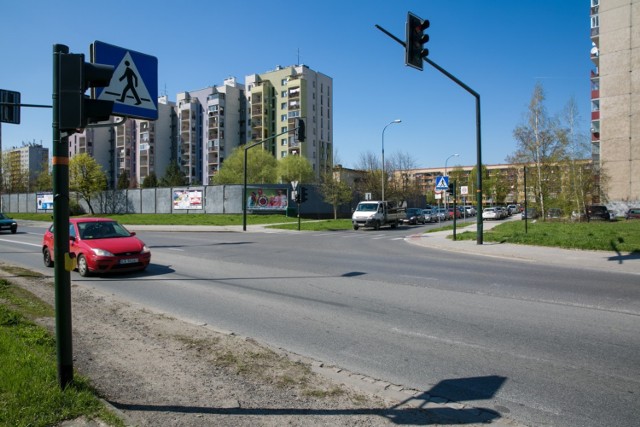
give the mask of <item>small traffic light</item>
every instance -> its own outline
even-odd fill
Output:
[[[454,181],[450,181],[448,185],[448,191],[455,199],[456,193],[455,183]]]
[[[429,55],[429,51],[424,46],[429,40],[429,36],[423,32],[430,26],[429,20],[424,20],[410,12],[408,12],[406,27],[405,61],[405,64],[422,71],[423,69],[423,58]]]
[[[90,123],[108,120],[112,113],[114,101],[110,101],[93,99],[85,95],[86,90],[90,88],[109,86],[114,70],[112,66],[100,64],[88,63],[84,62],[84,54],[61,54],[58,73],[59,107],[59,129],[65,131],[75,131],[86,127]]]
[[[300,190],[300,203],[303,203],[307,201],[307,188],[305,187],[301,187]]]
[[[20,112],[21,96],[20,92],[6,90],[0,89],[0,122],[15,124],[20,124]]]
[[[298,120],[297,118],[297,124],[296,137],[299,142],[304,142],[306,138],[306,133],[305,124],[304,120],[299,118]]]

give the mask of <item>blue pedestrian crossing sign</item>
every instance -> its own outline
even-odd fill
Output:
[[[449,186],[449,181],[448,176],[438,176],[436,179],[436,188],[435,186],[436,191],[444,191],[448,190]]]
[[[91,46],[91,62],[114,66],[114,72],[108,87],[96,88],[95,99],[114,101],[112,115],[141,119],[154,120],[158,119],[158,78],[157,74],[158,66],[157,58],[152,56],[99,41],[95,41]]]

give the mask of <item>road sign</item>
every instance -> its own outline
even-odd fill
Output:
[[[468,195],[468,186],[461,186],[460,189],[460,194],[463,195]]]
[[[114,100],[113,115],[152,120],[156,120],[158,116],[158,78],[157,74],[158,62],[156,57],[95,40],[91,47],[91,62],[113,66],[115,70],[109,86],[102,88],[97,88],[93,98],[104,100]]]
[[[291,181],[291,185],[293,190],[297,190],[296,189],[298,185],[298,181]]]
[[[436,185],[435,189],[438,190],[448,190],[449,186],[449,177],[447,176],[438,176],[436,179]]]
[[[0,89],[0,122],[15,124],[20,124],[20,92],[6,90]]]

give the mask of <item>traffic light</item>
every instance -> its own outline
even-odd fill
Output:
[[[455,183],[454,181],[450,181],[448,185],[448,191],[455,199],[456,195],[456,190]]]
[[[296,137],[299,142],[304,142],[306,138],[306,133],[305,124],[304,120],[299,118],[298,120],[297,118],[297,124]]]
[[[300,203],[303,203],[307,201],[307,188],[305,187],[301,187],[300,192]]]
[[[422,71],[423,69],[423,58],[428,56],[429,51],[424,46],[429,40],[429,36],[423,32],[430,26],[429,20],[424,20],[415,15],[410,12],[408,12],[406,27],[405,62],[406,65],[410,66]]]
[[[6,90],[0,89],[0,122],[15,124],[20,124],[20,112],[21,96],[20,92]]]
[[[110,101],[93,99],[85,95],[86,90],[90,88],[109,86],[114,70],[112,66],[100,64],[88,63],[84,61],[84,54],[60,54],[58,76],[59,106],[58,117],[60,130],[73,132],[79,129],[83,129],[90,123],[108,120],[111,115],[114,102]]]

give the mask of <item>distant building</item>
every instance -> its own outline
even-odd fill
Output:
[[[640,203],[640,112],[640,88],[637,77],[640,68],[640,0],[591,0],[591,34],[592,46],[590,54],[596,68],[591,73],[591,117],[592,155],[594,164],[601,173],[601,191],[609,203]]]
[[[308,159],[317,179],[324,171],[331,170],[333,163],[333,82],[331,78],[304,65],[296,65],[285,67],[278,66],[274,71],[246,76],[245,82],[247,90],[248,119],[246,123],[248,142],[264,141],[263,148],[268,151],[278,160],[290,155],[301,155]],[[306,139],[303,143],[296,140],[295,132],[298,117],[305,120]]]
[[[2,154],[2,177],[4,186],[9,192],[24,191],[29,191],[31,184],[43,170],[48,169],[49,165],[49,149],[44,147],[40,144],[28,143],[19,148],[15,147],[5,151]]]

